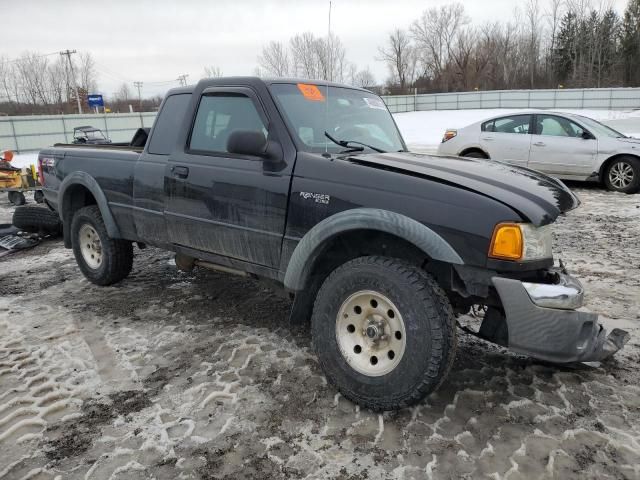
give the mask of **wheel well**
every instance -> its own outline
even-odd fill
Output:
[[[64,218],[64,222],[70,222],[72,219],[74,214],[82,207],[98,204],[95,198],[88,188],[80,184],[74,185],[68,188],[67,192],[65,192],[65,197],[63,201],[63,206],[62,210]]]
[[[377,255],[385,256],[405,260],[432,273],[440,285],[446,290],[446,278],[451,276],[451,265],[440,262],[433,261],[427,254],[412,243],[392,234],[380,231],[360,229],[339,234],[327,241],[310,261],[311,265],[302,290],[296,294],[293,308],[291,314],[291,322],[295,324],[304,324],[310,319],[314,302],[317,292],[328,275],[342,264],[359,257]]]
[[[61,208],[63,224],[63,229],[64,243],[66,248],[71,248],[72,244],[70,231],[72,218],[78,210],[86,206],[98,204],[94,196],[86,186],[77,184],[69,187],[64,196]]]
[[[337,235],[329,240],[315,257],[306,282],[307,287],[314,280],[321,284],[328,275],[339,266],[353,259],[364,256],[379,255],[403,259],[422,267],[429,261],[428,255],[413,244],[397,236],[384,232],[368,230],[354,230]]]
[[[459,156],[464,156],[468,154],[473,152],[481,154],[486,158],[488,159],[490,158],[488,154],[480,148],[475,147],[471,147],[466,149],[461,152],[460,152]]]
[[[640,160],[640,157],[630,154],[616,154],[609,158],[601,165],[599,173],[599,178],[600,182],[604,182],[604,176],[607,169],[611,163],[617,159],[624,157],[630,157],[635,159]]]

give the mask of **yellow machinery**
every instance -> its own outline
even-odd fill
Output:
[[[13,158],[13,152],[5,151],[0,158],[0,192],[8,192],[8,197],[10,202],[15,205],[23,205],[26,201],[24,194],[25,191],[34,191],[34,199],[40,204],[44,199],[36,170],[33,165],[21,169],[12,166],[11,161]]]

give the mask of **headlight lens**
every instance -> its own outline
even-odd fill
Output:
[[[544,259],[552,257],[552,236],[551,225],[547,225],[542,227],[536,227],[530,224],[502,223],[495,227],[490,247],[489,256],[497,259],[517,261],[527,261]]]

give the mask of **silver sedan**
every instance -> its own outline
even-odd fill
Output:
[[[455,130],[447,130],[438,150],[439,154],[491,159],[498,160],[533,169],[567,180],[596,181],[603,183],[609,190],[630,193],[640,191],[640,140],[628,137],[588,117],[572,114],[543,111],[533,111],[495,117]]]

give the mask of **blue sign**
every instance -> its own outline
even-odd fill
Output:
[[[103,107],[104,103],[102,95],[95,94],[91,94],[87,96],[88,105],[92,108],[97,107]]]

